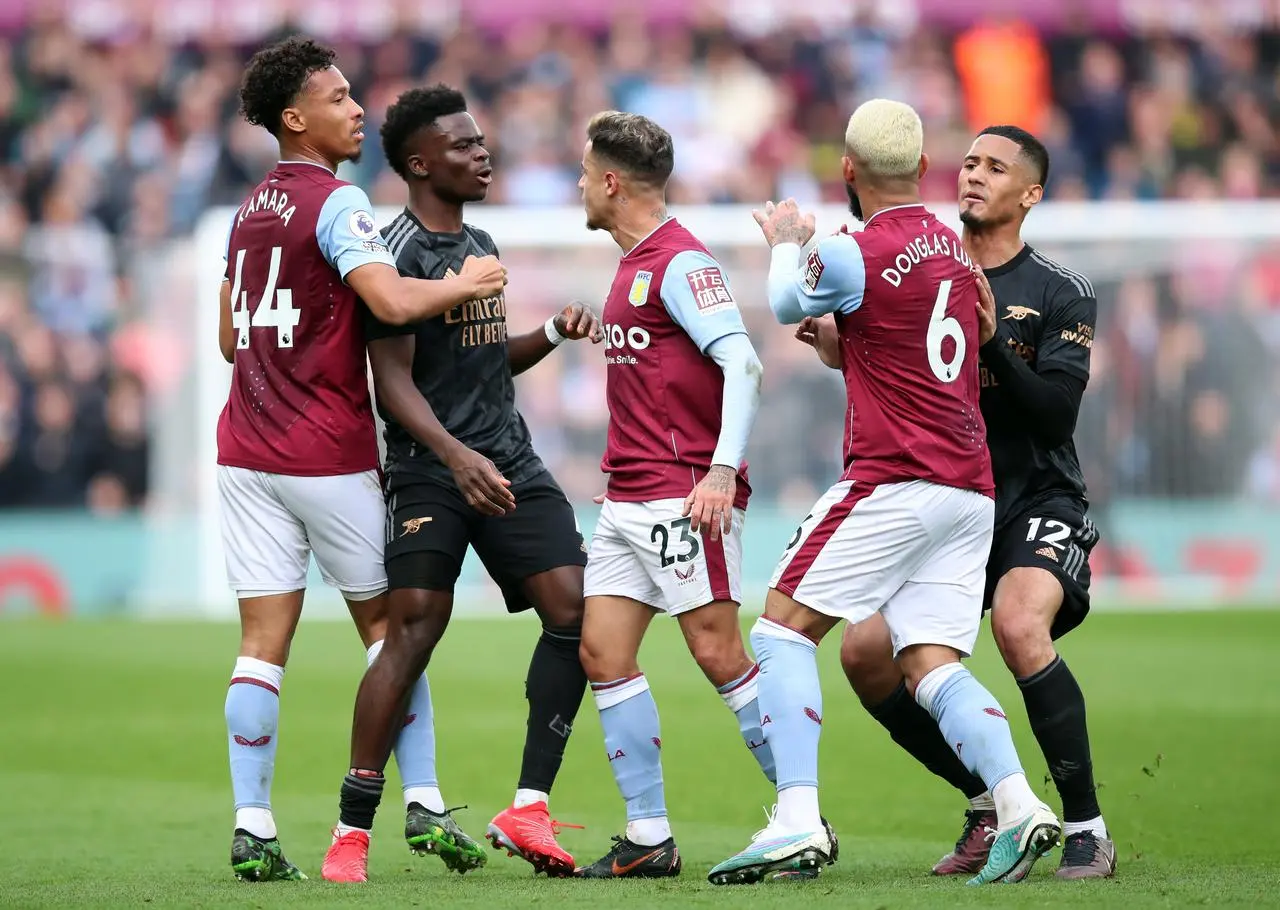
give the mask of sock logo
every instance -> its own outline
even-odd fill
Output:
[[[651,740],[653,744],[656,748],[661,749],[662,744],[660,737],[652,737]]]
[[[823,722],[821,717],[815,710],[810,707],[806,707],[804,710],[805,715],[811,720],[820,726],[821,726]]]
[[[268,745],[271,741],[272,737],[269,735],[264,735],[254,740],[250,740],[236,733],[233,738],[238,745],[248,747],[258,747]]]
[[[762,737],[762,740],[757,742],[752,739],[748,738],[745,743],[750,750],[755,750],[762,747],[767,743]]]
[[[606,754],[609,761],[611,762],[618,759],[624,758],[627,754],[621,749],[619,749],[611,753],[607,751]]]
[[[406,727],[413,723],[416,719],[417,716],[415,712],[406,716],[403,726]]]
[[[1003,719],[1007,720],[1006,716],[999,709],[992,707],[988,707],[983,709],[986,714]]]
[[[566,721],[558,714],[549,723],[549,728],[558,735],[565,739],[569,737],[572,731],[572,725]]]
[[[762,716],[761,723],[761,727],[768,724],[772,723],[770,715],[766,714]]]

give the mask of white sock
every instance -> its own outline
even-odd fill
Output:
[[[1100,815],[1092,819],[1082,822],[1065,822],[1063,826],[1063,837],[1088,831],[1092,832],[1098,837],[1104,839],[1108,837],[1107,830],[1102,816]]]
[[[995,802],[989,790],[969,800],[971,809],[975,811],[985,811],[989,812],[995,810]]]
[[[775,822],[788,832],[808,832],[822,830],[822,825],[818,797],[818,791],[816,786],[797,785],[778,791],[778,802]]]
[[[513,807],[517,808],[521,808],[541,802],[549,804],[549,794],[545,792],[528,789],[517,789],[515,795],[513,802]]]
[[[629,821],[626,828],[626,838],[635,844],[642,846],[656,846],[670,838],[672,834],[667,816],[661,816]]]
[[[444,803],[440,789],[434,786],[406,787],[403,792],[406,809],[411,804],[416,802],[424,808],[432,812],[441,813],[445,811]]]
[[[269,808],[253,807],[246,807],[235,810],[235,828],[243,830],[263,840],[270,840],[277,837],[277,830],[272,812]]]
[[[999,827],[1004,828],[1029,814],[1041,805],[1041,801],[1036,797],[1023,773],[1015,773],[1007,776],[994,786],[991,791],[995,806]]]
[[[340,822],[335,826],[334,833],[334,839],[335,841],[342,836],[352,832],[359,831],[365,833],[371,837],[372,833],[370,829],[362,829],[346,825]]]

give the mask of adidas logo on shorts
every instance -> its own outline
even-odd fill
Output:
[[[1047,558],[1057,563],[1059,560],[1057,553],[1052,547],[1046,546],[1035,551],[1037,555]]]

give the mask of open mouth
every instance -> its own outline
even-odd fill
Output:
[[[475,175],[478,182],[485,186],[491,185],[492,180],[492,168],[487,168],[480,171]]]
[[[962,197],[962,201],[969,202],[985,202],[985,198],[979,194],[974,192],[967,192]]]
[[[365,138],[364,125],[360,124],[353,133],[353,138],[357,141],[363,141]]]

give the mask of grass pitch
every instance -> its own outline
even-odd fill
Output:
[[[222,703],[238,637],[231,624],[9,621],[0,623],[0,785],[4,806],[0,835],[0,905],[28,907],[103,906],[201,907],[352,906],[546,907],[801,906],[815,903],[866,908],[1114,906],[1128,908],[1209,905],[1280,906],[1280,866],[1273,844],[1280,831],[1280,695],[1274,672],[1280,613],[1096,615],[1064,643],[1063,652],[1086,691],[1100,800],[1120,853],[1115,881],[1072,883],[1054,881],[1055,850],[1022,885],[966,888],[961,880],[933,880],[926,872],[958,834],[964,800],[912,763],[860,709],[840,674],[835,635],[820,650],[825,687],[822,775],[824,811],[841,835],[842,860],[814,882],[717,889],[705,881],[708,867],[746,844],[772,799],[725,708],[694,667],[672,622],[656,621],[642,657],[661,711],[668,801],[685,864],[683,877],[667,883],[534,880],[526,863],[491,852],[489,866],[464,878],[447,873],[436,858],[411,858],[399,834],[403,819],[396,789],[389,785],[372,850],[370,885],[337,887],[318,880],[345,763],[352,702],[364,655],[349,626],[336,623],[303,624],[284,685],[275,809],[287,855],[311,876],[310,882],[251,885],[233,881],[228,864],[231,809]],[[448,804],[469,803],[456,817],[476,837],[513,795],[524,726],[523,675],[537,626],[526,618],[454,622],[432,665],[442,784]],[[588,699],[582,708],[552,805],[557,818],[587,827],[564,832],[561,841],[582,862],[601,856],[623,824],[623,808],[605,760],[596,712]],[[1006,706],[1030,778],[1058,806],[1015,688],[985,631],[973,668]]]

